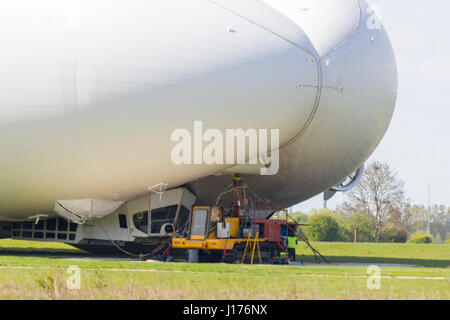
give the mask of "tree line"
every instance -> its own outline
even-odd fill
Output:
[[[311,240],[322,241],[353,241],[356,233],[357,241],[366,242],[405,242],[409,239],[413,242],[446,242],[450,237],[450,207],[443,205],[435,205],[428,207],[412,203],[406,196],[403,183],[386,163],[375,162],[371,163],[367,168],[359,184],[354,188],[344,194],[345,201],[334,210],[322,209],[315,209],[307,214],[295,213],[291,215],[299,222],[311,224],[304,229]]]

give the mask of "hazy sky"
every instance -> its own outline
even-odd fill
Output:
[[[370,159],[388,163],[398,174],[399,178],[405,182],[405,191],[413,203],[428,204],[428,183],[430,187],[431,203],[450,205],[450,0],[368,0],[369,3],[379,6],[383,23],[392,41],[397,59],[399,78],[399,91],[397,104],[391,125],[385,137]],[[319,195],[294,207],[294,210],[307,211],[312,208],[323,207],[323,196]],[[342,196],[336,196],[327,203],[329,208],[333,209],[343,200]]]

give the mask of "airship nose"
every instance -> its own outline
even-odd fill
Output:
[[[329,179],[339,181],[358,167],[368,158],[385,134],[393,114],[397,93],[397,74],[395,58],[390,40],[378,16],[378,8],[370,6],[364,1],[331,1],[321,0],[312,2],[308,1],[296,1],[300,3],[311,2],[311,14],[309,19],[303,20],[302,26],[315,48],[320,64],[320,98],[313,121],[308,129],[309,134],[301,138],[324,142],[319,146],[314,146],[309,150],[320,158],[334,160],[323,164],[328,172]],[[319,28],[323,21],[330,21],[328,28]],[[333,20],[331,16],[340,17]]]
[[[381,141],[387,130],[393,114],[397,95],[397,75],[396,62],[391,43],[378,15],[380,9],[369,5],[363,0],[261,0],[287,17],[303,30],[312,45],[315,62],[318,66],[319,80],[317,99],[307,123],[300,128],[296,136],[285,146],[280,149],[280,173],[271,179],[269,184],[277,190],[277,203],[283,206],[289,206],[307,199],[336,185],[363,164]],[[296,188],[300,180],[306,188]],[[267,190],[257,189],[263,194],[268,194]],[[307,87],[298,86],[299,92]]]
[[[309,125],[319,124],[328,118],[327,127],[331,138],[337,133],[353,146],[360,146],[364,140],[371,151],[379,143],[387,128],[394,110],[397,90],[397,75],[395,58],[390,41],[381,23],[378,7],[370,6],[363,0],[358,1],[352,0],[261,0],[265,3],[283,14],[298,25],[305,33],[312,45],[319,72],[319,99],[313,112],[314,120]],[[367,155],[368,151],[360,149],[359,153]],[[360,140],[360,143],[352,142],[352,139]]]

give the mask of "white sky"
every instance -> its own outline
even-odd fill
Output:
[[[369,160],[377,160],[388,163],[398,174],[399,178],[405,182],[405,190],[410,200],[414,203],[428,205],[428,183],[430,187],[430,199],[432,204],[436,203],[450,206],[450,0],[368,0],[369,3],[379,6],[383,23],[391,39],[396,54],[399,74],[399,94],[396,108],[390,128],[380,145]],[[292,208],[305,212],[313,208],[323,208],[323,195],[319,195]],[[328,208],[333,209],[343,200],[342,196],[338,195],[328,202]]]

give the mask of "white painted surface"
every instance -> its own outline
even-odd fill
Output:
[[[330,10],[321,11],[310,1],[301,3],[311,6],[310,16],[303,21],[301,17],[286,16],[286,12],[259,1],[240,2],[230,1],[231,10],[214,1],[74,0],[70,1],[44,0],[34,1],[6,0],[1,2],[0,39],[2,46],[0,55],[0,218],[25,218],[41,213],[51,212],[57,199],[83,199],[128,200],[148,193],[148,187],[164,182],[171,188],[225,170],[227,166],[174,166],[170,160],[170,133],[177,128],[192,129],[194,120],[201,120],[209,128],[280,128],[282,169],[279,176],[267,178],[274,182],[261,191],[285,203],[299,202],[335,184],[365,160],[377,145],[386,131],[394,107],[396,85],[395,62],[385,30],[370,31],[361,24],[343,45],[342,40],[356,22],[354,2],[344,1],[342,6],[332,5],[344,24],[317,24],[330,18]],[[287,190],[300,183],[303,189],[292,191]],[[297,88],[299,82],[308,85]],[[368,40],[374,34],[375,41]]]

